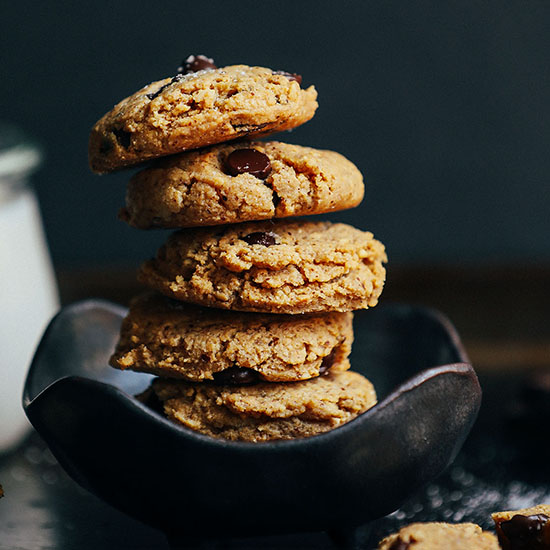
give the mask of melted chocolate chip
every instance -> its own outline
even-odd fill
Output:
[[[114,129],[113,132],[116,138],[118,143],[124,148],[128,148],[130,146],[131,142],[131,133],[126,131],[122,129]]]
[[[155,99],[158,95],[159,95],[167,88],[174,83],[182,80],[184,76],[184,75],[180,74],[176,74],[167,84],[165,84],[159,88],[156,92],[147,94],[147,97],[151,100]]]
[[[180,67],[178,67],[178,73],[188,74],[196,72],[207,69],[217,69],[217,67],[212,59],[207,57],[203,55],[190,55],[187,59],[183,61]]]
[[[286,77],[287,78],[292,81],[292,80],[297,81],[300,86],[302,82],[302,76],[298,74],[294,73],[290,73],[283,71],[274,71],[273,74],[281,75]]]
[[[100,145],[99,150],[100,154],[107,154],[113,149],[113,145],[110,141],[106,139],[102,139]]]
[[[389,550],[409,550],[411,547],[409,543],[402,540],[402,539],[399,538],[394,541],[394,543],[390,546]]]
[[[543,542],[544,531],[548,529],[547,525],[550,518],[544,514],[539,514],[528,516],[517,514],[508,521],[501,522],[499,526],[501,531],[508,540],[506,546],[511,550],[535,550],[549,547]]]
[[[271,171],[271,166],[269,157],[263,153],[255,149],[249,148],[244,149],[237,149],[227,156],[225,163],[225,171],[232,176],[236,176],[243,173],[248,173],[263,180],[268,176]]]
[[[254,232],[240,238],[251,245],[258,244],[264,246],[272,246],[277,244],[277,235],[273,232]]]
[[[233,122],[229,122],[233,128],[233,129],[241,135],[246,135],[254,132],[258,132],[268,125],[267,123],[257,124],[238,124]]]
[[[251,369],[243,367],[230,367],[230,368],[214,373],[214,382],[218,384],[235,385],[248,385],[257,383],[259,379],[259,376],[257,372]]]
[[[330,353],[330,354],[323,358],[321,365],[319,369],[319,375],[323,375],[327,373],[332,366],[333,366],[336,354],[337,348],[334,348]]]
[[[281,199],[277,192],[273,189],[272,190],[272,199],[273,205],[275,209],[277,208],[281,201]]]

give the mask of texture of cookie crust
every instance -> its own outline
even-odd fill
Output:
[[[162,159],[133,176],[129,183],[126,198],[126,208],[121,211],[120,217],[134,227],[145,229],[156,227],[170,228],[214,225],[295,216],[318,214],[355,207],[361,202],[364,194],[363,178],[356,166],[339,153],[277,142],[239,142],[219,145]],[[225,160],[235,149],[252,148],[268,156],[272,169],[265,180],[245,172],[234,177],[226,172]]]
[[[267,68],[237,65],[216,69],[208,69],[151,83],[119,103],[92,127],[89,143],[89,160],[91,169],[98,173],[109,172],[154,158],[177,153],[243,137],[255,137],[293,128],[311,119],[317,107],[316,92],[313,86],[303,90],[295,79],[276,73]]]
[[[386,260],[385,247],[370,234],[341,223],[278,220],[274,222],[251,222],[229,226],[206,228],[175,232],[159,250],[157,257],[144,263],[137,276],[140,281],[173,298],[217,308],[259,312],[296,314],[323,311],[348,311],[376,306],[386,277],[383,264]]]
[[[164,412],[169,418],[203,434],[225,439],[255,442],[306,437],[324,432],[343,424],[365,411],[376,403],[376,395],[372,384],[358,373],[347,371],[342,373],[330,374],[305,381],[286,383],[263,383],[242,387],[230,387],[204,383],[198,384],[162,379],[156,379],[153,383],[153,389],[164,406]]]
[[[385,538],[379,543],[378,550],[499,550],[497,539],[492,533],[482,531],[480,526],[470,523],[452,524],[436,522],[432,523],[414,523],[404,527],[400,531]]]
[[[499,542],[503,550],[545,550],[550,549],[550,505],[543,504],[514,511],[504,511],[491,514],[495,525]]]
[[[324,372],[340,372],[350,368],[348,357],[353,339],[352,313],[326,313],[292,316],[233,312],[196,306],[177,301],[155,293],[148,293],[134,298],[128,314],[122,323],[120,339],[110,362],[116,368],[147,372],[166,377],[185,379],[191,381],[215,380],[216,374],[229,369],[250,369],[249,377],[275,382],[304,380],[318,376]]]

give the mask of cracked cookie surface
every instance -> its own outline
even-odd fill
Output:
[[[248,380],[283,381],[297,381],[316,377],[325,372],[339,372],[349,369],[348,357],[353,339],[352,313],[326,313],[292,316],[233,312],[195,306],[174,300],[155,293],[146,293],[133,300],[128,314],[122,324],[119,342],[110,362],[113,367],[152,373],[160,376],[185,379],[191,381],[216,380],[220,376],[238,369],[241,376],[246,375]]]
[[[171,419],[203,434],[225,439],[254,442],[308,437],[330,430],[352,419],[374,405],[376,401],[376,395],[372,384],[358,373],[347,371],[342,373],[330,374],[305,381],[284,383],[264,383],[243,387],[230,387],[211,384],[195,384],[157,378],[153,383],[153,390],[163,404],[165,414]]]
[[[450,550],[499,550],[497,539],[494,534],[482,531],[480,526],[470,523],[453,524],[432,522],[433,523],[414,523],[404,527],[400,531],[385,538],[379,543],[378,550],[439,550],[443,549]]]
[[[121,218],[137,228],[204,226],[294,216],[318,214],[355,207],[361,202],[364,192],[363,177],[355,165],[338,153],[278,142],[238,142],[219,145],[162,159],[134,176],[129,183],[126,196],[126,208],[121,211]],[[246,172],[232,177],[224,164],[233,150],[251,148],[266,155],[270,163],[270,174],[263,179]]]
[[[224,309],[291,314],[324,311],[351,311],[375,306],[382,291],[385,278],[385,270],[383,264],[386,260],[385,247],[370,234],[341,223],[278,220],[273,222],[251,222],[229,226],[182,230],[171,235],[154,258],[141,266],[137,279],[168,296],[181,300]]]
[[[216,69],[208,69],[151,83],[119,103],[92,127],[89,143],[89,160],[91,169],[98,173],[105,173],[152,159],[243,137],[256,137],[293,128],[302,124],[312,118],[317,107],[317,94],[313,86],[303,90],[297,80],[266,68],[237,65]]]

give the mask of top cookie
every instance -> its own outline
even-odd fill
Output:
[[[442,549],[451,550],[500,550],[496,537],[491,533],[482,531],[480,526],[470,523],[453,524],[432,522],[433,523],[414,523],[404,527],[400,531],[385,538],[379,543],[378,550],[438,550]]]
[[[91,169],[97,173],[106,173],[151,159],[247,136],[256,137],[297,127],[312,118],[317,107],[317,93],[313,86],[301,90],[298,75],[274,72],[267,68],[236,65],[217,69],[206,69],[151,83],[119,103],[96,123],[91,132],[89,144],[89,160]]]

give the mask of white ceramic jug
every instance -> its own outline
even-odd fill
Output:
[[[22,409],[21,400],[25,376],[39,339],[48,322],[59,307],[57,289],[42,225],[37,199],[27,179],[30,174],[40,164],[40,152],[12,127],[0,123],[0,453],[9,450],[24,436],[30,426]]]

